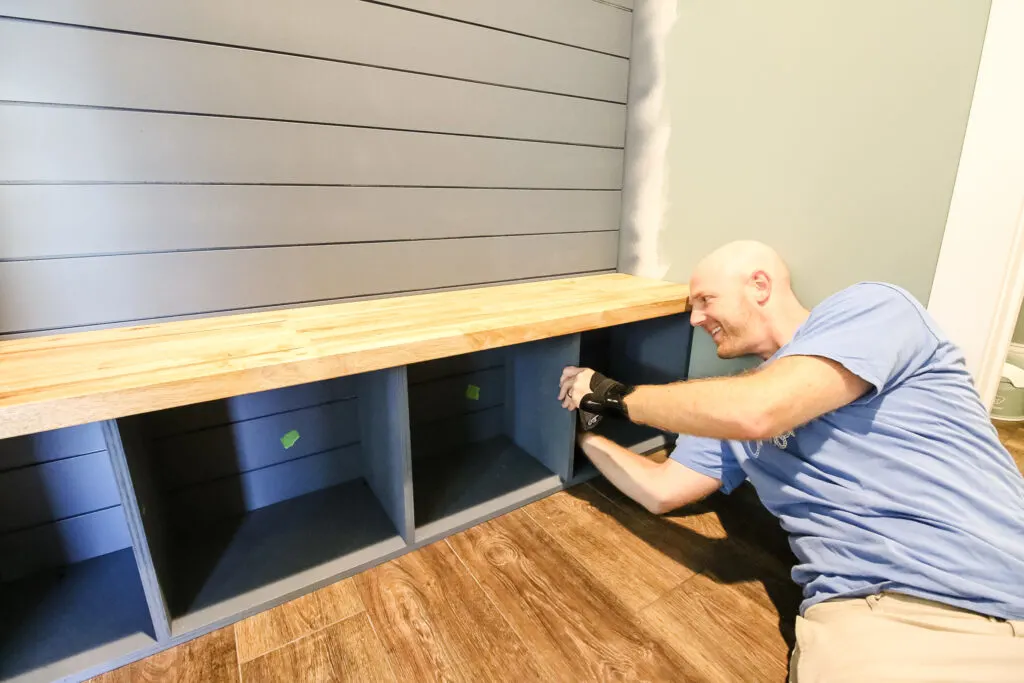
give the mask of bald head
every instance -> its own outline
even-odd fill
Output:
[[[763,243],[752,241],[738,241],[726,244],[702,259],[695,269],[690,281],[692,311],[691,322],[696,326],[703,327],[712,337],[718,348],[719,357],[728,358],[747,355],[759,355],[766,359],[786,342],[786,330],[795,329],[791,322],[806,318],[806,310],[800,305],[792,291],[789,269],[776,251]]]
[[[702,279],[715,277],[746,278],[759,271],[766,273],[776,285],[790,286],[790,278],[789,269],[776,251],[767,245],[760,242],[747,240],[731,242],[720,247],[700,261],[693,273],[693,279]]]

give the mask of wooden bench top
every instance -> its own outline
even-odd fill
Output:
[[[0,438],[10,437],[375,370],[684,312],[688,304],[687,286],[621,274],[602,275],[190,320],[0,342]]]

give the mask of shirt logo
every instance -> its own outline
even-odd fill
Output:
[[[771,440],[776,447],[781,450],[786,450],[790,438],[795,438],[795,433],[792,429],[771,439]],[[753,457],[759,457],[764,441],[762,440],[757,440],[753,446]]]

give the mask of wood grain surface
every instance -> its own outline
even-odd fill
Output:
[[[5,368],[0,384],[0,439],[9,437],[342,376],[673,314],[687,310],[688,287],[621,274],[603,275],[283,310],[0,342],[0,363]]]
[[[632,620],[628,609],[613,593],[606,590],[567,552],[535,523],[524,510],[520,509],[451,537],[449,542],[492,600],[547,668],[546,680],[686,680],[692,677],[691,667]]]
[[[1014,459],[1019,469],[1024,473],[1024,422],[1017,422],[995,421],[995,425],[1001,441]]]
[[[239,660],[244,663],[291,642],[362,612],[363,606],[353,579],[345,579],[313,593],[308,594],[272,609],[259,613],[236,624],[235,629]]]
[[[241,669],[244,680],[254,683],[328,683],[338,681],[355,681],[371,683],[396,681],[387,655],[366,615],[360,614],[316,632],[294,643],[289,647],[278,649],[253,661],[243,663]]]
[[[598,580],[603,586],[631,609],[640,610],[693,575],[694,570],[676,561],[634,533],[646,516],[642,513],[622,510],[594,489],[582,485],[569,492],[557,493],[530,506],[529,515]]]
[[[226,627],[173,648],[104,675],[97,679],[93,679],[93,683],[200,683],[239,683],[240,679],[233,627]]]
[[[356,579],[362,599],[392,661],[398,679],[404,681],[536,681],[553,679],[542,675],[530,651],[489,600],[446,543],[439,542],[358,575]]]
[[[763,589],[752,582],[742,589],[735,586],[723,585],[704,575],[698,575],[640,613],[642,622],[666,641],[675,652],[701,674],[699,679],[727,683],[735,681],[781,681],[786,679],[788,646],[781,634],[773,615],[762,604],[769,601],[766,594],[756,601],[749,599],[751,593],[763,593]]]

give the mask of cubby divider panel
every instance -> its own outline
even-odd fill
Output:
[[[687,379],[692,335],[688,314],[678,314],[581,333],[580,366],[594,369],[614,379],[631,385],[650,384],[665,384]],[[637,453],[645,454],[669,447],[675,442],[677,435],[615,418],[606,418],[594,431]],[[594,477],[598,472],[578,447],[573,462],[572,482],[576,483]]]
[[[409,389],[415,519],[417,544],[446,535],[558,490],[568,477],[573,444],[573,416],[562,408],[557,398],[558,381],[562,368],[578,359],[579,336],[570,335],[479,353],[426,362],[409,367]]]
[[[102,669],[108,662],[128,659],[156,644],[157,636],[147,605],[116,480],[99,422],[75,427],[0,441],[0,682],[50,681]]]
[[[405,404],[403,369],[394,369],[217,402],[119,420],[122,433],[139,435],[125,441],[125,451],[153,555],[155,573],[168,610],[173,637],[208,630],[270,607],[397,554],[408,547],[401,533],[406,518],[405,485],[408,458],[401,436],[382,434],[380,430],[405,424],[390,409]]]

